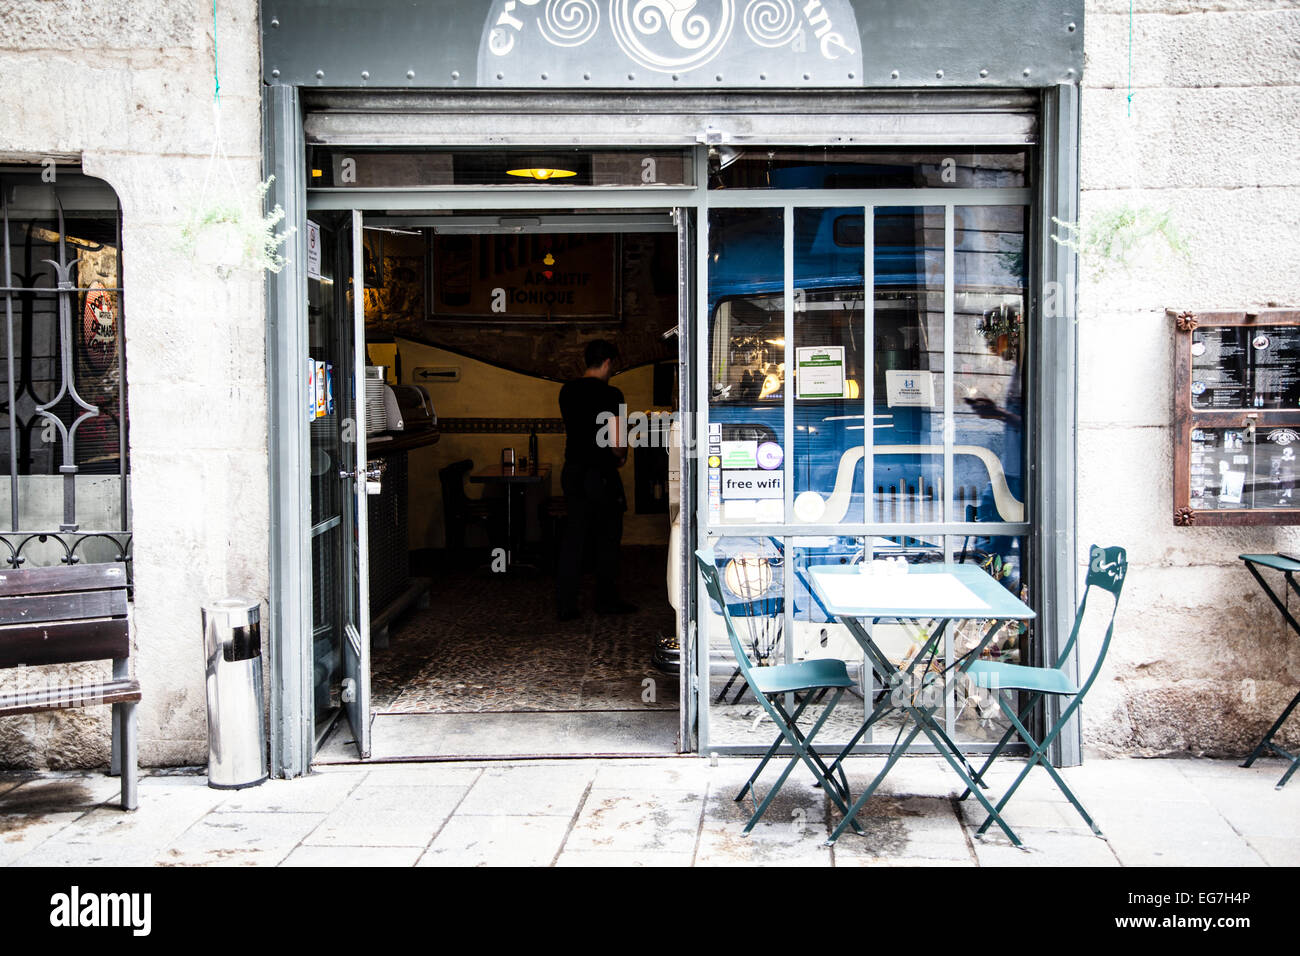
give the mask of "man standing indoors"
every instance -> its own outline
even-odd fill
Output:
[[[567,513],[567,525],[557,568],[557,615],[562,622],[579,617],[578,596],[584,557],[593,559],[597,573],[596,612],[604,614],[633,613],[637,608],[620,597],[618,584],[623,515],[626,503],[619,471],[629,456],[625,436],[618,425],[623,392],[609,384],[619,356],[615,344],[601,338],[587,343],[584,355],[586,370],[583,376],[562,386],[558,400],[566,431],[565,458],[561,478]]]

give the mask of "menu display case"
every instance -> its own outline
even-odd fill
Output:
[[[1256,312],[1171,313],[1175,323],[1174,438],[1174,525],[1185,526],[1300,524],[1300,315],[1300,311],[1263,310]]]

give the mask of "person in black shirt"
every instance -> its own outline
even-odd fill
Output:
[[[608,383],[619,356],[612,342],[597,339],[585,347],[585,374],[563,386],[558,397],[566,432],[565,458],[561,478],[567,513],[567,525],[559,556],[557,572],[557,615],[562,622],[579,616],[578,595],[584,555],[593,558],[597,575],[596,609],[598,613],[629,613],[637,609],[620,597],[618,586],[620,548],[625,498],[618,469],[627,461],[626,435],[619,433],[619,412],[625,401],[622,392]]]

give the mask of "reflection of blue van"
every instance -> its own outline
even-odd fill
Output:
[[[709,324],[710,422],[721,422],[723,440],[774,440],[793,457],[794,497],[802,503],[786,523],[830,524],[863,520],[864,376],[871,375],[875,521],[910,522],[942,521],[943,480],[944,226],[942,208],[898,207],[876,208],[873,226],[873,343],[863,343],[864,216],[860,207],[826,209],[796,209],[793,230],[795,342],[787,349],[784,336],[782,221],[780,209],[715,210],[710,221]],[[1022,474],[1023,261],[1024,215],[1021,207],[967,207],[960,209],[954,264],[954,516],[957,520],[1024,521]],[[784,436],[783,399],[791,380],[786,363],[807,348],[827,349],[843,363],[842,395],[832,398],[800,398],[796,368],[793,441]]]

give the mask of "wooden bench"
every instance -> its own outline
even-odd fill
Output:
[[[112,705],[112,741],[110,775],[122,775],[121,804],[126,811],[137,807],[137,750],[135,704],[142,698],[139,683],[128,675],[130,649],[126,568],[121,562],[0,571],[0,669],[113,660],[112,679],[101,683],[37,687],[0,694],[0,717],[102,704]]]

